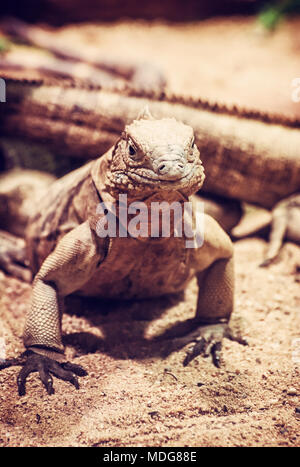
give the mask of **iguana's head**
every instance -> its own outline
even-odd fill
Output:
[[[172,118],[166,118],[158,120],[154,119],[146,108],[133,123],[125,127],[125,130],[113,149],[109,163],[107,177],[107,188],[114,196],[119,193],[125,193],[134,198],[144,198],[153,193],[160,191],[177,191],[188,196],[200,189],[204,180],[204,170],[200,158],[200,154],[194,140],[194,133],[192,128]]]

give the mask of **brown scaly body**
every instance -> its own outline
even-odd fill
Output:
[[[280,200],[298,191],[300,186],[300,166],[299,151],[300,143],[299,122],[287,120],[275,115],[266,115],[234,108],[230,109],[200,100],[194,100],[166,94],[140,92],[131,88],[114,89],[86,88],[76,81],[63,81],[39,79],[39,74],[24,70],[20,72],[2,69],[1,75],[7,80],[7,99],[1,121],[2,133],[7,134],[15,134],[38,141],[42,140],[70,155],[91,158],[97,154],[105,152],[115,141],[125,125],[132,121],[143,106],[148,105],[155,118],[173,117],[193,127],[195,132],[196,142],[201,152],[201,156],[206,169],[207,179],[204,187],[206,191],[254,203],[268,208],[272,207]],[[23,81],[19,76],[28,77]]]
[[[86,374],[80,366],[65,361],[61,336],[61,321],[64,297],[73,293],[109,298],[134,298],[158,296],[183,290],[191,277],[197,276],[199,292],[195,319],[186,323],[185,330],[191,331],[186,335],[176,339],[177,344],[184,345],[192,340],[197,340],[192,352],[185,358],[184,365],[201,353],[212,354],[214,363],[218,366],[220,362],[221,341],[224,336],[233,338],[227,325],[233,309],[234,297],[233,250],[230,238],[210,216],[204,216],[204,242],[187,249],[187,234],[178,235],[179,224],[172,223],[169,235],[150,236],[153,223],[148,217],[142,221],[148,235],[134,235],[129,223],[126,229],[126,235],[101,235],[101,224],[106,218],[98,209],[99,203],[104,202],[110,213],[116,208],[114,217],[119,227],[125,225],[120,211],[119,194],[127,194],[129,204],[143,201],[148,208],[154,202],[176,203],[181,208],[202,185],[204,180],[204,173],[192,128],[174,119],[155,120],[149,113],[144,112],[141,117],[126,128],[113,148],[103,156],[52,184],[45,198],[39,202],[39,210],[30,221],[27,233],[27,242],[31,265],[35,274],[31,309],[28,314],[24,334],[24,343],[28,350],[25,356],[3,362],[2,368],[16,364],[23,366],[18,378],[19,394],[24,394],[27,374],[37,370],[49,394],[53,392],[51,373],[78,386],[76,375]],[[189,217],[187,222],[191,225],[194,221]],[[197,217],[197,209],[192,214]],[[181,215],[180,224],[184,221]]]

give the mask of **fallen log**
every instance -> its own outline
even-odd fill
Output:
[[[199,100],[188,99],[163,93],[160,95],[136,91],[128,87],[107,90],[93,87],[86,88],[80,83],[49,79],[30,79],[30,73],[23,72],[22,77],[16,72],[1,70],[0,75],[6,79],[7,102],[2,104],[1,127],[1,134],[25,137],[33,141],[41,141],[64,154],[88,159],[97,157],[109,148],[116,140],[125,125],[133,120],[144,106],[148,105],[155,118],[173,117],[190,125],[194,128],[197,144],[200,150],[207,176],[204,189],[209,192],[254,203],[269,208],[279,200],[300,190],[300,121],[283,118],[279,116],[226,107]]]

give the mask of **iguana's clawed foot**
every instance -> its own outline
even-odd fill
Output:
[[[201,326],[184,336],[173,340],[173,347],[182,347],[190,343],[193,343],[189,349],[183,362],[183,365],[186,366],[195,358],[200,355],[207,357],[211,356],[213,364],[217,367],[220,367],[221,359],[222,341],[224,337],[234,341],[236,341],[243,345],[248,345],[246,341],[242,338],[234,335],[227,323],[220,323],[216,324]]]
[[[54,393],[52,374],[58,378],[69,382],[74,385],[76,389],[79,389],[79,384],[77,376],[86,376],[87,372],[79,365],[68,362],[60,363],[48,357],[31,351],[26,351],[20,358],[12,359],[6,361],[0,365],[0,370],[9,366],[22,365],[22,368],[18,375],[17,379],[18,391],[20,396],[24,395],[26,391],[25,387],[27,378],[29,374],[36,371],[39,372],[39,376],[49,395]]]

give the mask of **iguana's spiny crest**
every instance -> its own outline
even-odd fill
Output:
[[[107,183],[108,190],[114,193],[125,192],[133,196],[146,195],[158,191],[179,191],[187,197],[200,189],[204,181],[204,171],[201,161],[199,151],[194,141],[194,133],[192,128],[172,118],[154,119],[146,108],[133,123],[127,125],[121,137],[116,144],[113,151],[108,172]]]

